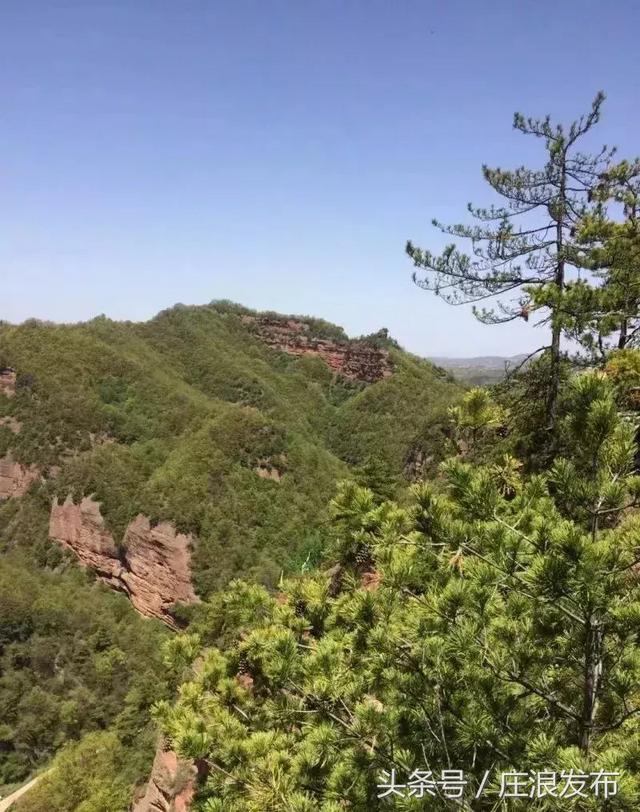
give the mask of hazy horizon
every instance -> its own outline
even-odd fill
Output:
[[[47,319],[31,316],[19,321],[10,321],[0,319],[0,323],[7,323],[15,327],[31,320],[62,326],[67,325],[84,324],[102,316],[113,321],[117,321],[134,323],[147,321],[149,319],[113,319],[108,313],[100,313],[88,319],[71,320],[67,321]],[[492,354],[470,355],[450,355],[414,353],[435,362],[446,359],[451,361],[464,360],[472,361],[487,358],[491,358],[508,360],[519,357],[518,353],[507,355]],[[150,320],[162,312],[179,306],[194,307],[205,307],[221,300],[214,300],[207,302],[187,304],[182,302],[177,302],[152,314],[149,318]],[[309,317],[324,318],[321,314],[293,312],[270,311],[283,316],[304,318]],[[349,332],[342,323],[336,325],[342,327],[350,339],[357,338],[365,333],[355,334]],[[400,345],[407,351],[414,352],[410,348]],[[243,302],[231,302],[235,304],[243,305]],[[391,332],[390,337],[398,340]]]

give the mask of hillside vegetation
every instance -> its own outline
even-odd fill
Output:
[[[242,317],[258,315],[239,306],[222,303],[201,307],[175,306],[143,324],[121,323],[101,317],[84,324],[58,325],[39,322],[0,326],[0,369],[15,373],[15,396],[0,393],[0,456],[37,469],[41,476],[23,496],[0,504],[0,785],[11,787],[48,762],[64,744],[54,774],[20,804],[41,804],[50,809],[123,810],[149,767],[155,740],[149,709],[169,688],[160,660],[161,642],[168,633],[157,622],[140,619],[126,599],[93,582],[48,537],[49,513],[53,499],[94,497],[117,544],[122,544],[125,527],[141,512],[156,522],[166,519],[195,538],[191,565],[196,589],[205,598],[240,574],[273,587],[284,571],[296,571],[321,559],[329,532],[327,507],[339,480],[351,475],[391,493],[398,490],[408,455],[433,420],[441,420],[460,390],[433,367],[385,341],[395,373],[371,384],[335,375],[320,357],[292,356],[266,345]],[[340,328],[318,319],[306,319],[310,337],[347,346],[349,340]],[[287,321],[273,313],[267,319]]]
[[[46,764],[61,746],[86,734],[110,728],[137,777],[149,767],[154,734],[149,722],[149,708],[158,697],[167,694],[167,683],[158,649],[168,633],[160,623],[140,619],[125,598],[117,596],[76,569],[65,571],[38,568],[16,550],[0,557],[0,786],[21,781],[34,769]]]
[[[174,701],[158,701],[154,713],[172,748],[203,767],[194,808],[208,812],[340,812],[521,809],[630,812],[640,805],[639,509],[640,361],[640,162],[613,163],[614,150],[584,153],[581,141],[598,122],[604,97],[600,92],[585,115],[566,126],[516,113],[513,127],[537,140],[545,155],[541,167],[483,168],[483,176],[502,205],[467,206],[474,223],[434,224],[455,240],[439,253],[407,243],[416,283],[454,305],[469,303],[478,319],[492,325],[521,319],[549,333],[534,359],[491,391],[471,388],[451,410],[448,430],[434,420],[423,436],[440,438],[444,459],[436,473],[395,497],[346,481],[331,504],[333,535],[324,567],[283,580],[275,596],[256,584],[237,582],[209,599],[189,630],[166,647],[170,673],[182,676]],[[368,423],[353,400],[351,429],[367,437]],[[575,358],[564,347],[580,348]]]
[[[579,142],[597,125],[604,98],[599,92],[587,114],[567,126],[516,114],[513,125],[544,148],[543,166],[482,170],[502,206],[467,207],[476,224],[435,225],[457,240],[439,253],[407,243],[417,283],[455,305],[467,302],[488,325],[521,319],[549,334],[530,361],[491,389],[462,390],[446,372],[401,350],[385,331],[354,340],[323,320],[254,313],[231,303],[174,308],[141,325],[98,319],[86,324],[58,326],[35,323],[0,327],[1,486],[11,498],[0,509],[0,780],[16,782],[50,761],[51,772],[17,803],[16,812],[125,812],[151,758],[150,717],[158,724],[168,760],[181,767],[155,807],[169,812],[178,790],[192,812],[341,812],[521,809],[632,812],[640,807],[640,450],[640,162],[613,163],[613,152],[584,153]],[[98,500],[110,534],[111,563],[146,582],[152,564],[164,547],[159,531],[142,548],[125,529],[138,512],[193,535],[193,573],[201,601],[178,610],[177,634],[137,617],[128,601],[95,583],[47,539],[51,501],[70,495]],[[105,541],[97,504],[87,499],[95,521],[83,525],[85,548]],[[79,514],[81,508],[69,502],[58,511]],[[114,585],[131,583],[119,570]],[[181,536],[183,562],[190,542]]]
[[[250,312],[233,305],[217,304],[203,307],[177,306],[142,324],[113,322],[103,317],[79,325],[54,325],[34,322],[0,328],[0,365],[17,370],[17,396],[0,399],[0,411],[23,424],[19,435],[0,427],[0,457],[10,449],[13,458],[24,464],[35,464],[49,476],[43,506],[53,497],[94,495],[117,542],[130,520],[142,512],[155,521],[167,519],[198,538],[194,562],[197,588],[205,595],[239,572],[273,584],[287,563],[318,546],[328,502],[347,467],[376,457],[399,475],[412,444],[430,421],[442,415],[459,390],[428,364],[392,347],[395,375],[370,385],[335,378],[320,358],[294,358],[265,346],[244,324],[241,316]],[[313,319],[309,325],[325,337],[342,339],[339,329]]]
[[[171,744],[185,758],[209,765],[196,808],[212,812],[325,812],[378,810],[495,809],[501,795],[500,774],[524,770],[523,787],[534,792],[530,772],[553,773],[557,794],[572,774],[587,775],[585,794],[565,798],[567,810],[635,810],[639,803],[638,748],[640,658],[637,647],[640,478],[635,467],[637,415],[627,411],[629,384],[637,386],[638,358],[614,356],[604,372],[575,376],[563,391],[557,458],[549,471],[530,473],[509,452],[511,438],[502,435],[506,410],[483,390],[471,390],[454,413],[459,451],[442,465],[439,478],[412,486],[404,504],[379,500],[371,490],[346,482],[332,503],[333,540],[327,556],[336,566],[286,580],[275,597],[259,586],[237,582],[213,598],[187,633],[166,648],[173,673],[183,674],[175,703],[158,702],[155,713]],[[620,793],[606,803],[592,778],[602,769],[618,776]],[[555,810],[555,794],[535,806]],[[509,808],[525,808],[531,797],[525,794]],[[485,776],[489,779],[480,797],[471,803]],[[465,767],[456,784],[451,769]],[[421,784],[431,790],[411,794]]]

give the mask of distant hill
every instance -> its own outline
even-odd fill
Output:
[[[85,558],[111,584],[128,593],[148,587],[149,576],[141,573],[141,551],[164,545],[163,565],[176,560],[186,573],[181,548],[192,538],[192,568],[196,591],[203,596],[240,574],[274,584],[282,571],[321,545],[326,506],[338,481],[350,468],[374,458],[393,475],[401,476],[417,445],[429,444],[427,427],[443,416],[460,388],[430,363],[404,351],[384,332],[352,340],[338,327],[319,319],[254,312],[226,301],[198,307],[177,305],[145,323],[115,322],[103,316],[83,324],[55,325],[32,320],[18,326],[0,325],[0,491],[10,502],[24,493],[21,525],[14,508],[0,507],[0,532],[17,537],[19,527],[47,526],[47,519],[33,520],[57,500],[49,533],[78,554],[78,543],[90,548]],[[149,594],[137,596],[153,615],[164,617],[168,593],[157,604]],[[159,522],[173,523],[176,533],[165,525],[154,531]],[[41,544],[30,529],[22,535]],[[61,507],[70,494],[75,505]]]
[[[453,374],[456,378],[465,383],[477,386],[493,384],[501,380],[509,369],[514,369],[527,358],[526,353],[512,356],[481,356],[465,358],[445,357],[428,357],[431,362]]]

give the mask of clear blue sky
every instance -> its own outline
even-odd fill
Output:
[[[0,317],[15,322],[31,316],[59,321],[83,320],[103,312],[114,318],[143,319],[176,302],[199,303],[226,297],[253,307],[318,315],[343,325],[352,335],[387,327],[409,350],[426,355],[512,354],[537,346],[541,338],[523,325],[491,328],[476,324],[467,309],[453,309],[412,285],[403,246],[408,236],[424,246],[439,247],[443,240],[430,226],[431,217],[459,220],[468,201],[488,202],[480,171],[482,162],[506,166],[536,160],[536,145],[510,129],[513,110],[571,118],[585,110],[598,88],[609,94],[595,141],[619,144],[622,155],[640,153],[640,4],[635,0],[465,0],[207,0],[82,0],[56,3],[3,0],[0,21]]]

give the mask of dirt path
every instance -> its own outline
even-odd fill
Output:
[[[25,794],[39,781],[42,776],[37,776],[10,795],[3,799],[0,799],[0,812],[6,812],[21,796]]]

